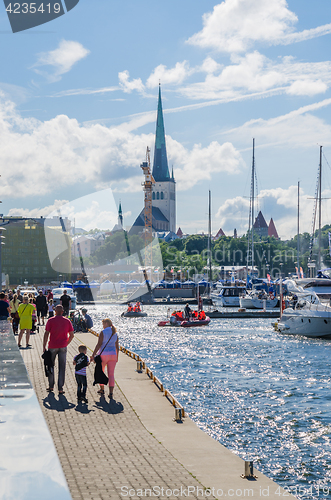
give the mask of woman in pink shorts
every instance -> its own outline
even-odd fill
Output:
[[[98,342],[95,348],[91,357],[91,363],[94,359],[95,355],[101,353],[102,367],[103,371],[107,365],[107,372],[109,380],[109,399],[113,399],[113,391],[115,383],[114,374],[115,367],[118,360],[119,348],[119,343],[117,334],[116,329],[109,318],[107,318],[102,321],[103,325],[103,329],[99,336]],[[104,395],[104,385],[100,385],[100,389],[98,393]]]

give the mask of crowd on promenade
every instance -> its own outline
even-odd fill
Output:
[[[45,373],[48,378],[48,392],[53,392],[55,383],[55,366],[56,356],[58,360],[58,378],[57,383],[59,395],[64,394],[65,372],[66,368],[67,348],[74,337],[74,326],[68,317],[71,307],[71,300],[65,289],[58,304],[54,306],[53,297],[50,289],[45,296],[44,290],[40,289],[36,298],[32,292],[22,296],[19,289],[15,292],[11,291],[0,292],[0,321],[11,321],[14,335],[18,335],[18,347],[22,348],[22,339],[25,332],[26,338],[26,349],[32,348],[30,341],[30,333],[39,330],[39,325],[45,325],[45,331],[43,339],[43,354]],[[94,384],[100,384],[99,394],[104,396],[105,392],[104,386],[108,384],[109,388],[109,398],[112,399],[115,382],[114,377],[115,366],[118,360],[119,344],[116,329],[109,318],[102,320],[103,329],[100,333],[97,343],[90,359],[88,358],[86,345],[79,345],[78,353],[73,360],[77,385],[77,396],[78,402],[88,402],[86,396],[87,383],[86,368],[90,363],[95,362]],[[93,325],[92,318],[87,314],[87,310],[82,308],[82,322],[87,332]],[[104,373],[107,366],[108,378]]]

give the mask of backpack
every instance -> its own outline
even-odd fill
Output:
[[[88,359],[86,355],[87,354],[81,353],[77,355],[77,356],[75,359],[76,364],[75,367],[75,372],[76,372],[84,368],[88,365]]]

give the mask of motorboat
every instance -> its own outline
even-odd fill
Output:
[[[128,302],[128,307],[127,311],[123,312],[120,317],[133,318],[146,317],[147,315],[147,313],[141,310],[141,304],[139,301],[137,301],[134,306],[131,302],[129,304]]]
[[[54,308],[57,305],[61,304],[60,297],[64,294],[64,290],[68,291],[67,292],[67,295],[70,296],[71,302],[71,309],[76,309],[77,300],[72,288],[68,288],[64,287],[66,288],[55,288],[52,290],[53,296],[53,304]]]
[[[296,282],[298,285],[302,286],[305,291],[310,292],[315,292],[320,299],[329,300],[331,299],[331,278],[320,278],[309,278],[297,279]]]
[[[315,293],[307,293],[299,296],[297,301],[293,307],[288,307],[284,310],[281,318],[275,325],[275,329],[282,333],[292,335],[300,335],[310,337],[331,337],[331,308],[329,305],[323,304]]]
[[[121,314],[121,317],[130,318],[136,318],[143,317],[147,317],[147,313],[142,311],[126,311]]]
[[[231,307],[239,307],[240,303],[240,297],[245,295],[246,290],[246,286],[241,286],[232,285],[228,286],[222,286],[219,293],[210,293],[210,297],[214,306]]]
[[[267,293],[263,290],[257,290],[253,289],[253,290],[249,292],[247,291],[245,296],[240,298],[240,307],[247,309],[266,309],[268,310],[276,308],[278,304],[278,298],[273,295]]]
[[[174,311],[167,320],[159,321],[158,326],[163,327],[182,327],[186,328],[193,327],[206,326],[210,323],[210,319],[203,311],[197,312],[192,310],[192,314],[189,319],[185,318],[181,311]]]
[[[206,326],[210,323],[210,319],[207,315],[204,320],[193,320],[173,321],[171,322],[170,320],[160,321],[157,326],[164,327],[182,327],[186,328],[193,327]]]

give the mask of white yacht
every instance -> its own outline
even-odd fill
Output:
[[[303,287],[306,292],[315,292],[320,299],[329,300],[331,299],[331,278],[304,278],[295,280],[298,285]]]
[[[327,337],[331,336],[331,307],[321,303],[315,292],[310,294],[300,296],[294,308],[289,307],[284,310],[281,318],[276,325],[276,329],[281,333],[293,335],[301,335],[309,337]]]
[[[240,298],[240,307],[247,309],[264,309],[264,306],[268,310],[276,308],[278,304],[278,298],[273,296],[274,295],[269,295],[264,291],[254,289],[249,292],[247,291],[245,296]]]
[[[231,307],[239,307],[240,303],[239,301],[241,296],[245,294],[246,288],[245,286],[239,286],[231,285],[229,286],[222,286],[219,293],[210,293],[210,297],[214,306]]]

